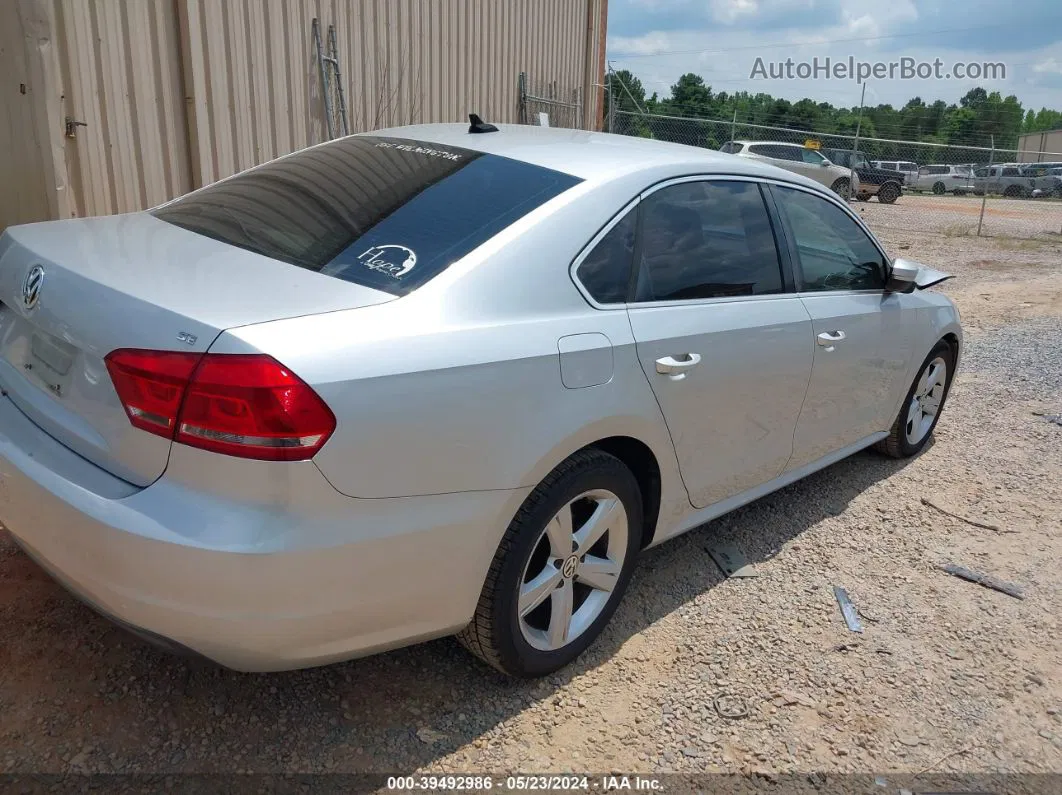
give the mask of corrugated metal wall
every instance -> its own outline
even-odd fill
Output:
[[[60,81],[54,56],[52,0],[4,0],[0,5],[0,160],[0,232],[6,225],[52,218],[67,217],[70,213],[62,139],[54,134],[54,121],[60,117],[60,93],[55,88]]]
[[[582,97],[584,127],[594,126],[599,115],[606,0],[3,0],[0,4],[0,63],[5,79],[0,100],[0,173],[34,195],[19,200],[0,194],[0,228],[17,220],[114,213],[145,208],[263,161],[324,140],[326,131],[319,72],[311,31],[312,19],[320,18],[323,38],[329,25],[335,25],[351,132],[414,122],[462,121],[471,110],[492,121],[519,122],[518,74],[526,71],[537,83],[555,85],[558,98]],[[11,73],[18,82],[34,62],[27,99],[12,95]],[[64,134],[66,119],[84,123],[69,137]]]
[[[55,0],[55,16],[59,61],[64,88],[64,115],[87,126],[74,128],[74,138],[67,138],[66,158],[75,214],[83,216],[133,211],[157,204],[192,189],[188,139],[182,93],[178,28],[173,0]]]
[[[186,83],[196,140],[212,144],[193,153],[193,171],[197,184],[210,182],[262,161],[326,139],[326,125],[311,24],[314,17],[321,19],[323,40],[329,24],[335,27],[351,132],[410,123],[463,120],[473,110],[489,121],[518,122],[518,75],[522,70],[542,80],[554,81],[567,92],[584,90],[588,66],[596,72],[599,53],[588,49],[588,23],[600,24],[602,0],[228,0],[177,0],[182,23]]]

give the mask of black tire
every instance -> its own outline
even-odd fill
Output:
[[[628,585],[640,547],[644,522],[642,495],[636,478],[619,459],[600,450],[591,448],[577,453],[559,465],[531,492],[510,524],[493,559],[472,621],[456,638],[465,648],[499,671],[515,677],[528,678],[545,676],[569,664],[591,645],[611,618]],[[554,651],[539,650],[528,643],[521,630],[517,607],[517,596],[528,564],[542,538],[543,530],[563,506],[583,493],[594,489],[606,489],[619,498],[627,514],[628,528],[626,552],[617,582],[596,619],[574,640]]]
[[[847,178],[838,178],[831,186],[831,190],[833,191],[846,200],[850,198],[851,192],[850,180]]]
[[[898,199],[901,194],[901,190],[899,186],[894,183],[885,183],[880,188],[877,194],[879,203],[892,204]]]
[[[887,437],[876,444],[875,449],[884,454],[894,458],[906,458],[918,454],[932,436],[949,394],[955,370],[955,352],[949,344],[942,340],[931,351],[920,366],[914,380],[907,393]],[[942,357],[948,367],[943,392],[938,409],[928,430],[918,442],[913,444],[907,439],[906,426],[908,410],[923,373],[931,362],[938,357]]]
[[[932,192],[936,195],[943,195],[946,191],[946,187],[943,182],[935,182],[932,188]]]

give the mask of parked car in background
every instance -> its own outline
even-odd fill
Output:
[[[1022,164],[1011,163],[1009,164],[1000,164],[975,170],[973,182],[974,191],[977,195],[996,194],[1011,198],[1031,197],[1033,189],[1033,178],[1024,174],[1022,168]]]
[[[930,191],[938,195],[949,193],[961,195],[974,191],[973,171],[967,166],[955,165],[934,164],[919,167],[918,174],[910,188],[921,191]]]
[[[857,173],[852,183],[852,172],[848,168],[834,164],[816,150],[797,144],[776,142],[731,141],[721,146],[721,151],[742,157],[764,161],[810,178],[829,188],[846,199],[858,194],[860,189],[860,181]]]
[[[826,148],[819,151],[833,163],[850,169],[854,169],[858,177],[859,188],[855,197],[861,201],[867,201],[872,196],[877,196],[880,203],[893,204],[902,193],[905,176],[902,172],[873,167],[863,154],[857,151],[831,148]]]
[[[891,171],[897,171],[903,173],[905,176],[904,186],[908,186],[912,184],[917,174],[919,167],[917,163],[910,161],[890,161],[875,160],[870,162],[873,167]]]
[[[1062,166],[1052,168],[1050,163],[1030,164],[1021,167],[1022,175],[1031,180],[1032,196],[1037,197],[1062,197]]]
[[[452,634],[489,665],[514,676],[544,676],[575,660],[605,628],[623,596],[641,552],[874,445],[893,458],[916,456],[931,438],[961,357],[962,332],[955,304],[930,288],[948,275],[888,253],[848,204],[817,182],[752,158],[633,137],[552,128],[475,124],[423,124],[337,138],[242,172],[145,212],[7,227],[0,240],[0,517],[19,545],[74,594],[143,635],[244,671],[274,671],[323,664]]]

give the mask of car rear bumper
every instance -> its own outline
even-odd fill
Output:
[[[243,461],[175,445],[166,475],[148,488],[136,489],[87,462],[40,430],[6,398],[0,398],[0,519],[20,544],[58,581],[97,610],[158,643],[180,647],[239,671],[276,671],[318,665],[384,650],[458,631],[471,618],[496,545],[528,489],[371,500],[348,498],[334,490],[311,462],[288,464]]]

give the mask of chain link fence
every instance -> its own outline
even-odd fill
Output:
[[[555,80],[534,80],[525,72],[521,72],[518,77],[520,122],[524,124],[543,125],[577,129],[583,127],[583,102],[582,91],[577,88],[566,89]]]
[[[845,193],[845,171],[850,185],[859,185],[851,198],[859,203],[868,223],[877,227],[939,233],[948,236],[982,235],[1028,239],[1058,239],[1062,232],[1062,154],[986,147],[961,146],[822,133],[731,121],[659,115],[617,110],[609,114],[605,123],[613,132],[762,157],[792,171],[806,175]]]

